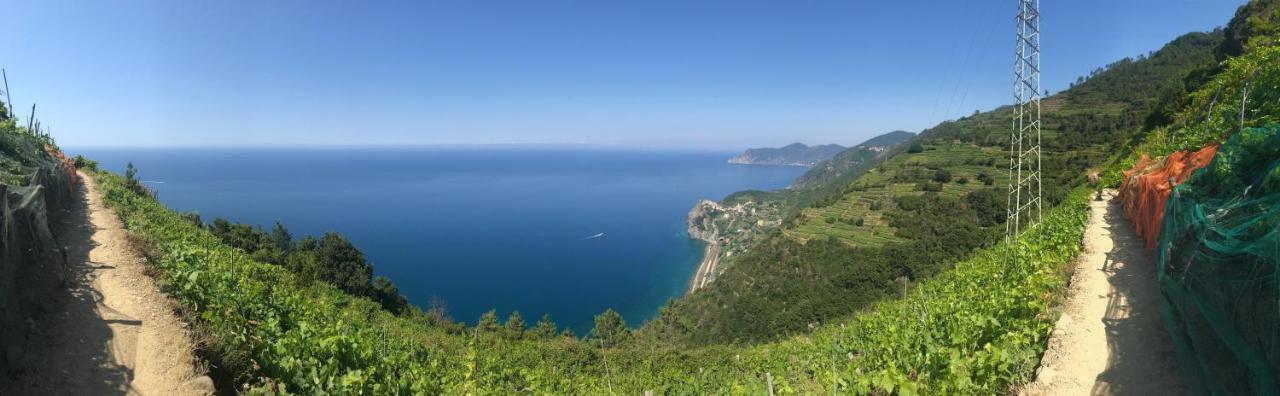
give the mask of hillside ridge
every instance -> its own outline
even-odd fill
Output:
[[[901,295],[915,284],[949,269],[952,263],[998,241],[1003,230],[1010,107],[1006,106],[941,123],[864,165],[863,172],[796,189],[794,193],[746,192],[730,195],[721,204],[742,206],[750,212],[781,220],[778,227],[754,227],[755,217],[737,216],[721,220],[721,257],[712,283],[672,305],[671,314],[683,328],[661,330],[694,345],[742,342],[768,342],[859,310],[881,300]],[[1148,56],[1114,62],[1069,88],[1045,99],[1046,106],[1056,110],[1044,112],[1044,196],[1049,206],[1059,204],[1071,188],[1084,184],[1090,169],[1098,169],[1139,132],[1152,110],[1168,106],[1161,92],[1174,89],[1186,96],[1186,79],[1198,70],[1211,70],[1218,62],[1214,53],[1223,39],[1223,31],[1182,35]]]
[[[777,148],[751,148],[736,156],[730,158],[727,162],[731,164],[796,166],[811,167],[830,158],[840,152],[845,150],[845,147],[835,144],[829,144],[810,146],[798,142]]]

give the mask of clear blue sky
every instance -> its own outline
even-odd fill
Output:
[[[8,70],[13,97],[23,118],[35,100],[38,114],[64,146],[272,146],[531,143],[568,143],[733,149],[793,142],[852,144],[895,128],[917,132],[942,120],[1009,103],[1015,1],[598,1],[436,1],[392,2],[234,1],[179,2],[163,1],[64,2],[43,0],[6,2],[0,28],[0,66]],[[1042,3],[1045,84],[1055,92],[1099,65],[1153,50],[1184,32],[1209,30],[1225,23],[1243,1],[1047,0]]]

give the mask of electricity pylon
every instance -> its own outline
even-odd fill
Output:
[[[1030,227],[1042,221],[1041,144],[1041,104],[1040,35],[1039,0],[1019,0],[1019,9],[1017,17],[1017,35],[1014,90],[1015,104],[1013,108],[1013,127],[1011,132],[1008,200],[1006,228],[1006,243],[1011,245],[1024,227]],[[1008,255],[1012,258],[1017,255]]]

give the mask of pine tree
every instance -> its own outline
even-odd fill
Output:
[[[277,221],[272,231],[271,236],[276,248],[282,253],[287,253],[292,250],[293,246],[292,235],[281,223]]]
[[[141,191],[141,186],[137,178],[137,170],[131,161],[126,164],[125,181],[126,188],[132,191],[137,192]]]
[[[508,318],[505,325],[507,337],[511,339],[518,339],[522,338],[526,329],[526,325],[522,317],[518,311],[513,311]]]
[[[595,326],[591,331],[591,338],[599,342],[601,346],[607,348],[615,346],[621,343],[628,336],[629,332],[621,315],[612,309],[608,309],[603,313],[594,317]]]
[[[557,329],[557,325],[552,320],[549,314],[544,314],[540,320],[537,323],[534,329],[534,332],[537,337],[544,339],[551,339],[556,335]]]
[[[495,332],[500,328],[499,321],[496,311],[492,309],[482,314],[476,326],[478,330],[489,332]]]
[[[372,284],[372,289],[375,299],[387,310],[394,313],[401,313],[408,305],[408,301],[398,290],[398,289],[390,279],[384,276],[376,276]]]

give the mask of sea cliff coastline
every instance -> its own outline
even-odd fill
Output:
[[[748,248],[766,238],[770,231],[781,225],[781,203],[774,201],[764,201],[744,196],[732,196],[721,202],[701,200],[690,210],[687,220],[689,238],[705,243],[704,253],[697,270],[690,281],[689,293],[705,287],[714,282],[720,274],[733,264],[733,257],[745,253]]]
[[[702,241],[705,245],[704,250],[699,266],[690,280],[687,293],[692,293],[709,284],[714,278],[715,270],[720,260],[720,244],[718,240],[719,233],[714,221],[714,216],[724,211],[723,206],[716,202],[707,200],[700,200],[689,212],[687,220],[688,234],[691,239]]]

